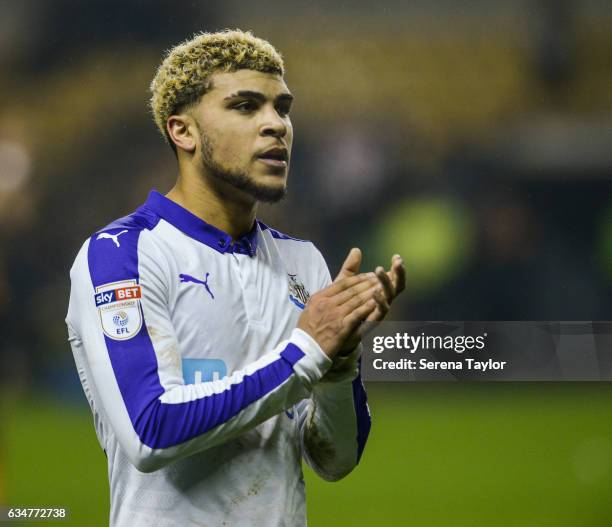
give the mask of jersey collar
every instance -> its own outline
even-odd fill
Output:
[[[257,248],[257,241],[258,221],[254,222],[252,229],[246,234],[232,243],[232,237],[228,234],[202,220],[175,202],[164,196],[155,190],[151,190],[144,207],[151,210],[172,225],[192,238],[204,244],[221,253],[231,253],[246,254],[250,256],[255,256]]]

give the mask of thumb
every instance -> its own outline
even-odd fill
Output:
[[[335,280],[338,280],[347,277],[352,276],[359,273],[359,271],[362,259],[362,254],[360,248],[352,248],[349,252]]]

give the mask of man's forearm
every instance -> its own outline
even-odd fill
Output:
[[[322,381],[314,386],[311,397],[302,404],[300,428],[304,457],[313,470],[326,480],[338,480],[348,474],[358,463],[368,437],[370,426],[370,417],[366,397],[357,364],[353,362],[354,367],[351,375],[347,373],[338,381]]]

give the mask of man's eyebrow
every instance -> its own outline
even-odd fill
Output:
[[[224,98],[224,100],[228,100],[233,98],[240,97],[254,98],[260,101],[266,101],[266,96],[259,92],[248,90],[241,90],[230,95]],[[283,100],[284,101],[290,101],[290,102],[294,100],[294,96],[289,93],[283,93],[278,95],[275,99],[277,101]]]

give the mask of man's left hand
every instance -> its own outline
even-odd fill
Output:
[[[387,314],[391,304],[396,297],[405,289],[405,268],[401,256],[397,254],[392,257],[391,262],[390,270],[386,271],[381,265],[375,269],[375,273],[378,278],[383,294],[377,297],[378,304],[376,308],[358,329],[349,336],[338,355],[349,355],[354,350],[361,340],[364,330],[371,328],[373,325],[383,320]],[[361,251],[355,247],[349,254],[335,280],[336,280],[359,273],[362,257]]]

